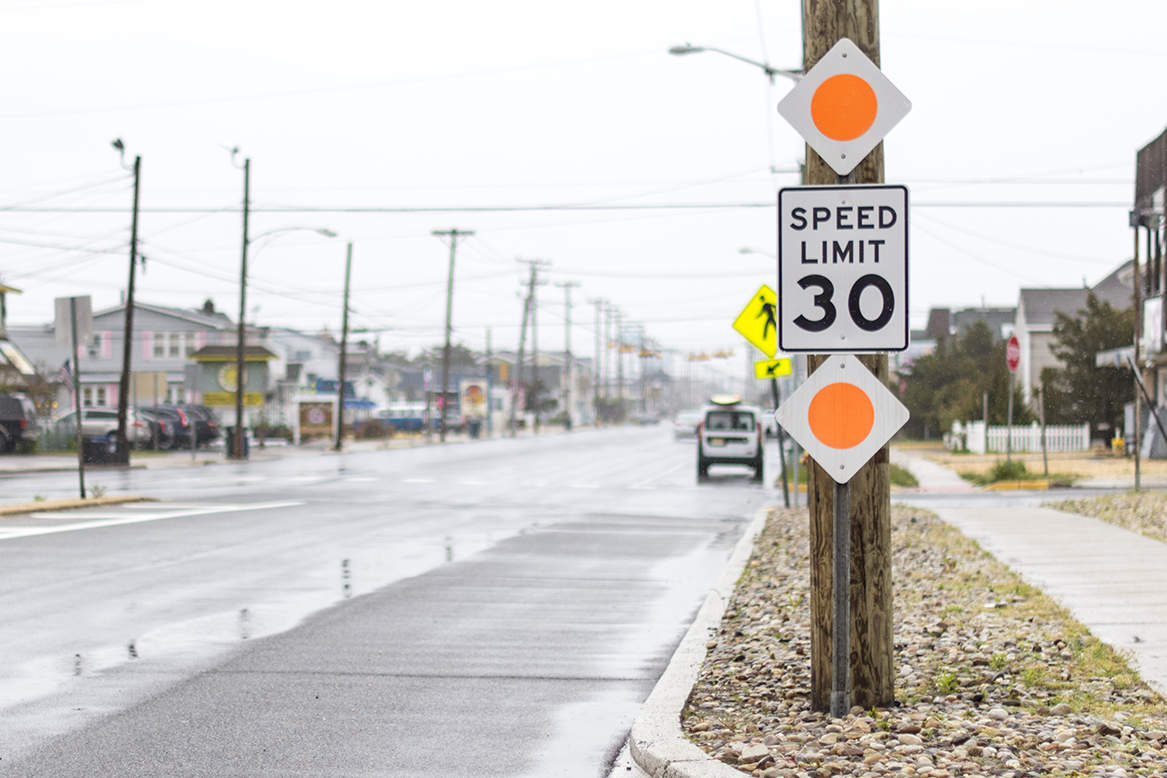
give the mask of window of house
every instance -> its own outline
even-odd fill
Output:
[[[193,332],[186,332],[184,335],[184,348],[183,355],[188,358],[196,351],[196,337],[197,333]]]
[[[182,350],[181,341],[183,333],[169,333],[168,342],[168,356],[172,358],[177,358],[182,355],[181,348]]]
[[[86,386],[82,388],[82,393],[83,405],[90,408],[93,404],[93,387]]]
[[[157,332],[153,334],[153,354],[154,358],[164,358],[166,355],[166,333],[162,332]]]
[[[107,406],[107,392],[106,387],[102,386],[96,387],[96,406]]]

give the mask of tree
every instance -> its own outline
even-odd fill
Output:
[[[1134,388],[1128,368],[1094,366],[1096,352],[1132,345],[1134,335],[1134,308],[1117,309],[1091,292],[1087,296],[1086,307],[1072,315],[1056,312],[1053,330],[1054,342],[1052,353],[1064,364],[1063,368],[1048,368],[1042,371],[1047,423],[1090,423],[1094,429],[1107,436],[1115,429],[1121,429],[1124,405],[1134,399]]]
[[[910,371],[902,374],[903,390],[902,398],[912,417],[904,429],[913,437],[937,437],[952,426],[953,421],[980,420],[983,415],[983,398],[987,391],[989,399],[989,423],[999,425],[1007,424],[1009,376],[1005,358],[1005,343],[996,338],[984,322],[976,322],[964,332],[940,338],[934,351],[916,360]],[[1015,386],[1013,424],[1027,424],[1033,419]]]
[[[450,347],[450,367],[473,367],[480,365],[481,359],[479,355],[464,345],[453,342]],[[442,363],[444,346],[438,345],[424,351],[414,360],[415,364],[431,364],[439,367]]]

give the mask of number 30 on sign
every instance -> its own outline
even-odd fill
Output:
[[[908,343],[908,231],[908,195],[905,186],[860,185],[786,188],[779,191],[778,324],[779,350],[795,352],[849,352],[906,350]]]

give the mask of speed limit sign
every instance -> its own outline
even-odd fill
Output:
[[[779,191],[778,270],[778,349],[787,352],[834,352],[899,351],[908,348],[908,188],[898,185],[858,185],[785,188]]]

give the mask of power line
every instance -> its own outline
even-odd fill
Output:
[[[563,203],[541,204],[442,206],[252,206],[251,213],[294,214],[426,214],[591,211],[720,210],[774,209],[775,202],[725,202],[582,204]],[[918,201],[911,203],[914,208],[1028,208],[1042,209],[1131,208],[1130,201],[1087,200],[1077,201],[1033,200],[1029,201],[968,201]],[[5,211],[19,213],[122,213],[125,208],[112,206],[69,207],[39,206],[10,206]],[[142,208],[142,212],[165,214],[190,214],[235,213],[236,208],[182,206]]]

